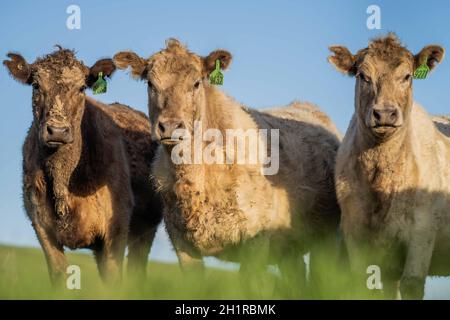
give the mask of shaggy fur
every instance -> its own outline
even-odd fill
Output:
[[[149,123],[145,115],[121,104],[105,105],[85,96],[84,90],[101,71],[109,77],[116,68],[110,59],[100,60],[90,69],[77,59],[72,51],[61,49],[29,64],[19,55],[8,55],[13,59],[4,62],[13,77],[24,83],[33,84],[33,97],[32,101],[34,118],[23,147],[23,193],[26,212],[32,223],[46,256],[51,278],[54,283],[60,283],[65,276],[67,262],[64,253],[64,248],[90,248],[94,251],[100,274],[105,281],[114,282],[120,279],[123,256],[129,231],[130,270],[145,273],[147,257],[156,228],[161,218],[161,204],[149,184],[150,164],[154,155],[155,147],[152,143]],[[67,128],[71,137],[63,144],[56,147],[48,144],[48,125]]]
[[[438,131],[431,118],[423,108],[413,102],[412,93],[412,75],[418,61],[426,62],[431,68],[444,57],[444,49],[438,46],[425,47],[418,55],[412,55],[393,34],[373,40],[367,49],[360,50],[356,56],[344,57],[352,54],[347,50],[338,50],[331,48],[335,55],[329,59],[340,71],[357,76],[355,94],[355,112],[338,153],[336,171],[336,189],[342,212],[342,226],[353,270],[361,274],[365,273],[367,266],[374,264],[381,267],[384,290],[388,296],[396,297],[399,287],[402,298],[423,298],[425,279],[427,275],[450,275],[450,186],[448,182],[450,177],[450,140]],[[397,120],[390,126],[374,126],[372,111],[389,108],[398,112]],[[445,118],[435,118],[445,133]]]
[[[202,256],[216,256],[224,260],[241,261],[249,252],[260,256],[262,264],[276,263],[282,266],[285,259],[292,253],[298,256],[310,250],[314,244],[325,238],[334,236],[338,226],[339,212],[334,190],[333,172],[335,157],[340,141],[340,135],[330,119],[316,107],[310,104],[297,102],[285,107],[261,111],[246,108],[209,84],[208,77],[215,60],[219,59],[223,69],[229,65],[232,55],[223,50],[214,51],[208,57],[202,57],[190,52],[176,40],[168,40],[167,48],[145,60],[130,52],[122,52],[115,55],[114,61],[118,68],[131,67],[132,74],[146,80],[149,85],[149,111],[154,139],[161,140],[163,133],[158,127],[164,120],[180,121],[179,125],[192,132],[194,120],[202,120],[203,129],[217,128],[225,135],[225,129],[280,129],[280,169],[277,175],[265,176],[260,173],[261,165],[237,164],[222,165],[218,164],[202,165],[191,164],[175,165],[171,159],[172,144],[161,144],[153,168],[155,182],[163,197],[165,206],[164,217],[167,229],[182,266],[200,263]]]

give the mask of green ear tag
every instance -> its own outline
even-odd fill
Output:
[[[98,78],[95,83],[94,83],[92,88],[94,94],[101,94],[106,92],[107,90],[107,82],[104,80],[103,76],[103,72],[99,72],[98,77]]]
[[[426,62],[422,64],[415,70],[414,75],[414,79],[425,79],[430,71],[430,69],[426,63]]]
[[[215,69],[210,75],[210,84],[217,85],[223,85],[223,83],[224,77],[220,70],[220,61],[218,58],[215,63]]]

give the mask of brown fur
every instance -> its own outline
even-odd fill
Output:
[[[223,50],[215,51],[206,57],[201,57],[189,51],[176,40],[170,39],[166,48],[145,60],[130,52],[122,52],[115,55],[114,60],[119,68],[131,67],[133,75],[145,79],[149,84],[149,111],[154,140],[162,140],[162,133],[158,126],[165,120],[180,121],[179,125],[192,132],[194,120],[201,120],[204,129],[215,128],[224,133],[226,129],[280,129],[280,171],[272,176],[265,176],[260,173],[261,164],[224,164],[198,165],[192,164],[174,165],[170,157],[172,145],[162,144],[152,170],[155,182],[163,197],[165,205],[164,216],[167,229],[182,266],[198,264],[202,256],[212,255],[227,260],[247,262],[243,259],[250,252],[259,256],[263,265],[270,262],[278,264],[282,267],[289,254],[299,255],[308,251],[323,239],[334,236],[339,218],[339,212],[333,186],[333,175],[334,159],[341,137],[328,117],[315,106],[304,103],[294,103],[285,107],[261,111],[246,108],[208,83],[208,76],[216,59],[220,59],[222,68],[228,67],[232,55]],[[301,273],[301,268],[297,266],[293,269]]]
[[[33,87],[33,109],[34,119],[23,146],[23,194],[26,211],[32,223],[46,256],[52,281],[60,282],[65,276],[67,262],[64,253],[64,248],[91,248],[95,254],[100,274],[105,281],[114,282],[120,279],[124,250],[129,236],[130,259],[129,270],[141,272],[145,271],[148,252],[157,226],[160,220],[160,202],[148,182],[151,161],[154,155],[155,146],[151,142],[150,127],[146,115],[119,104],[105,105],[85,96],[84,88],[94,83],[89,79],[96,78],[101,70],[105,76],[111,76],[115,67],[110,59],[99,60],[91,69],[78,60],[72,51],[61,49],[40,59],[30,65],[21,57],[4,62],[13,76],[23,82],[24,76],[17,64],[24,64]],[[45,131],[49,124],[67,127],[72,138],[56,148],[49,144]]]
[[[331,49],[337,57],[330,57],[330,61],[342,72],[357,76],[355,94],[355,112],[338,153],[336,171],[336,189],[342,212],[342,226],[353,270],[364,275],[368,265],[375,264],[381,267],[383,285],[386,295],[396,297],[398,287],[403,298],[423,298],[425,278],[429,274],[448,275],[450,262],[450,191],[448,182],[450,177],[450,140],[439,132],[429,116],[423,108],[412,101],[412,76],[418,60],[425,61],[432,67],[443,58],[444,49],[438,46],[426,47],[416,56],[407,50],[393,34],[386,37],[373,40],[367,49],[360,50],[353,58],[339,56],[352,54],[348,51]],[[391,122],[391,126],[377,127],[371,112],[376,109],[382,110],[388,108],[397,112],[396,120]],[[341,62],[355,61],[353,65]]]

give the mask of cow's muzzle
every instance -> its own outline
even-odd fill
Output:
[[[73,137],[71,128],[68,126],[58,126],[47,124],[43,129],[42,136],[44,144],[48,147],[53,148],[57,148],[63,145],[69,144],[73,142]]]

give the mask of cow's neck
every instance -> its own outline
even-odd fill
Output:
[[[173,165],[175,185],[174,191],[181,202],[188,206],[196,207],[205,200],[205,195],[210,194],[208,186],[208,176],[214,175],[214,170],[227,170],[227,176],[233,181],[234,165],[224,165],[184,164],[182,165]],[[206,103],[205,110],[198,110],[199,114],[198,120],[202,121],[203,132],[208,129],[219,129],[222,133],[223,138],[225,139],[225,130],[239,126],[236,122],[239,117],[240,113],[244,113],[239,105],[231,98],[227,96],[213,87],[209,87],[206,91]],[[202,142],[202,151],[206,145],[211,142]],[[191,159],[194,159],[194,148],[192,148]],[[170,152],[168,156],[170,160]],[[219,188],[215,185],[214,188]]]
[[[377,141],[370,137],[363,125],[358,122],[355,140],[356,138],[358,170],[361,176],[367,183],[370,189],[381,196],[391,194],[400,188],[404,187],[404,182],[405,176],[411,176],[411,170],[414,170],[413,147],[411,136],[411,128],[410,121],[406,121],[403,127],[389,139],[385,141]]]
[[[79,161],[81,152],[81,138],[78,133],[74,133],[74,141],[71,145],[64,146],[47,157],[44,163],[46,175],[51,183],[53,193],[53,197],[55,201],[55,209],[58,215],[63,215],[67,213],[67,208],[69,193],[69,184],[73,173]]]
[[[186,236],[196,247],[209,254],[214,254],[222,249],[225,244],[238,243],[247,226],[239,206],[236,194],[236,165],[226,164],[218,165],[200,164],[172,165],[174,176],[173,190],[178,210],[183,218],[179,220],[181,228],[187,231]],[[208,91],[208,102],[201,118],[203,129],[213,128],[221,130],[224,135],[224,130],[240,124],[235,122],[242,111],[240,106],[230,98],[212,88]],[[216,216],[226,216],[225,220],[218,220]],[[170,152],[168,156],[170,161]]]
[[[55,207],[56,213],[60,216],[67,215],[69,208],[70,185],[76,174],[80,174],[82,172],[88,171],[89,161],[83,160],[89,152],[87,151],[88,143],[82,140],[86,140],[85,123],[88,121],[86,112],[85,111],[82,121],[81,126],[73,128],[73,141],[71,144],[60,147],[59,149],[52,153],[47,154],[44,160],[44,169],[47,177],[52,186],[53,196],[55,203]]]

